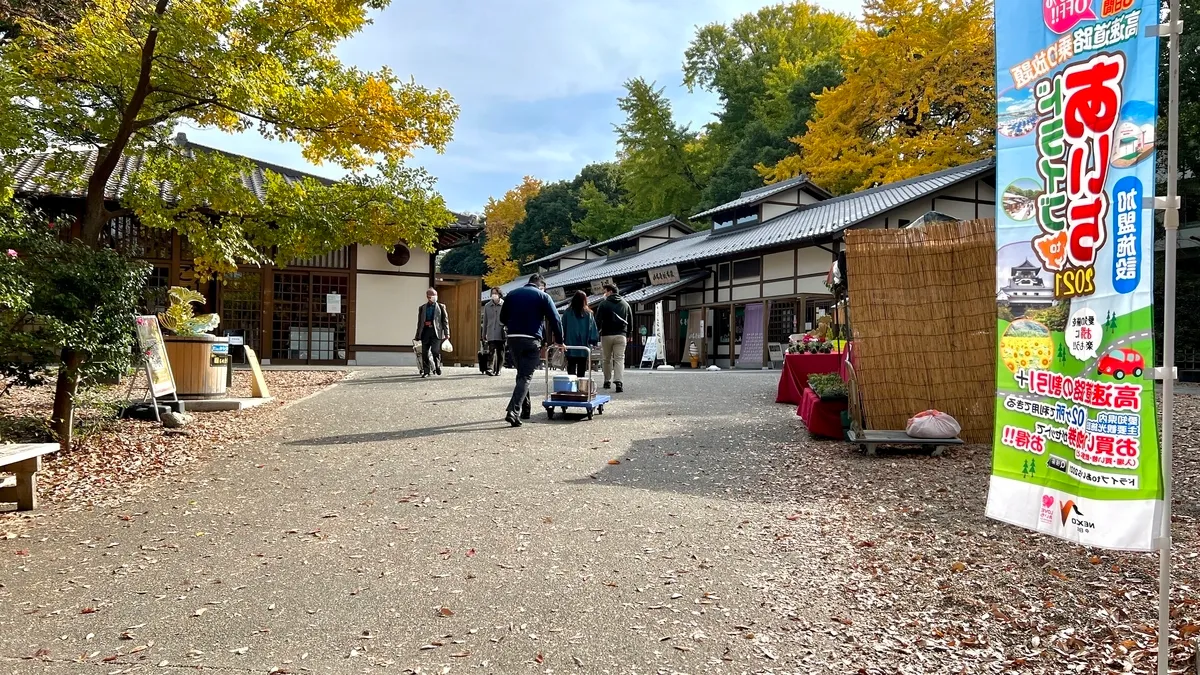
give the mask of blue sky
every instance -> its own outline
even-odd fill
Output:
[[[346,63],[373,70],[386,65],[403,78],[410,75],[421,85],[448,89],[462,109],[453,140],[443,155],[422,151],[412,160],[438,178],[438,187],[452,210],[479,212],[489,196],[499,196],[527,174],[546,180],[572,178],[585,163],[613,159],[616,147],[612,125],[623,120],[616,102],[625,80],[640,75],[667,88],[677,119],[701,126],[717,111],[718,99],[705,92],[688,93],[682,82],[683,53],[698,26],[727,21],[772,2],[758,0],[395,0],[364,32],[342,45],[338,53]],[[232,136],[215,131],[182,127],[192,141],[336,178],[343,173],[336,167],[307,165],[296,146],[265,140],[253,133]],[[859,16],[861,0],[817,0],[823,7]]]

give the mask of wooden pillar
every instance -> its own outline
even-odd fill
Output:
[[[770,301],[761,300],[763,309],[762,320],[762,364],[769,367],[770,365],[768,344],[769,336],[768,332],[770,311]]]
[[[349,269],[347,299],[347,352],[346,356],[348,361],[356,360],[356,311],[357,289],[357,268],[358,244],[352,244],[349,248]]]
[[[730,362],[729,366],[732,370],[736,365],[736,306],[732,301],[729,305],[729,352]]]
[[[274,268],[273,264],[268,264],[263,267],[260,277],[260,291],[261,295],[260,310],[260,331],[261,359],[271,360],[272,355],[273,311],[273,284]]]

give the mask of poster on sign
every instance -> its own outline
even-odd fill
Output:
[[[166,354],[165,345],[158,318],[152,315],[136,316],[135,321],[137,341],[143,357],[150,385],[150,393],[155,398],[164,397],[175,392],[175,381]]]
[[[1002,192],[996,227],[998,327],[996,420],[987,516],[1089,546],[1128,550],[1153,550],[1162,494],[1153,381],[1153,218],[1143,201],[1154,194],[1158,40],[1144,34],[1158,19],[1158,0],[1006,0],[995,5],[997,58],[997,186]]]

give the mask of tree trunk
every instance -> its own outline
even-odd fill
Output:
[[[79,369],[84,360],[83,354],[68,348],[63,348],[56,386],[51,422],[52,430],[64,451],[70,448],[72,438],[73,426],[74,400],[79,382]]]

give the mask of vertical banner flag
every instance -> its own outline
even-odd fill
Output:
[[[988,517],[1087,545],[1123,550],[1153,550],[1162,495],[1153,380],[1153,212],[1142,204],[1154,191],[1158,39],[1144,36],[1146,27],[1157,23],[1158,0],[1005,0],[995,4],[997,59],[997,189],[1002,191],[997,217],[998,364],[993,466],[987,505]]]

